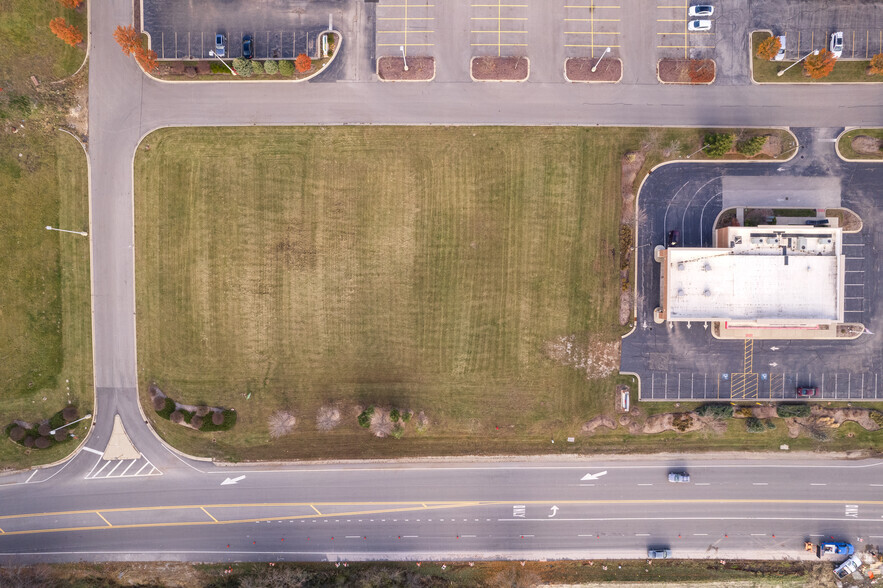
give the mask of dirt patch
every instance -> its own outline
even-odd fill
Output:
[[[403,58],[392,56],[385,56],[378,59],[377,70],[378,76],[381,80],[388,81],[428,81],[434,78],[435,74],[435,64],[434,57],[411,57],[407,58],[408,71],[404,69],[405,62]]]
[[[340,409],[333,405],[324,405],[318,409],[316,417],[316,428],[321,431],[330,431],[337,427],[341,421],[341,416]]]
[[[791,438],[798,438],[801,428],[801,424],[799,423],[797,418],[786,418],[785,422],[788,432],[788,436]]]
[[[818,419],[831,419],[830,426],[837,427],[848,421],[855,422],[862,427],[869,431],[875,431],[881,428],[870,416],[870,412],[868,409],[854,408],[845,408],[829,409],[817,406],[813,406],[812,414]]]
[[[471,73],[473,78],[477,80],[488,81],[523,81],[527,79],[529,74],[529,59],[525,57],[474,57],[471,63]]]
[[[587,380],[606,377],[618,368],[620,355],[620,342],[601,342],[592,340],[589,334],[560,336],[552,341],[546,343],[546,355],[551,359],[563,365],[585,372]]]
[[[566,77],[571,81],[588,82],[615,82],[619,81],[622,75],[622,64],[621,60],[608,57],[604,59],[584,57],[566,59],[565,66]],[[598,64],[595,72],[592,72],[592,67]]]
[[[854,151],[865,154],[876,154],[880,152],[883,141],[876,138],[864,135],[856,135],[851,141],[851,146]]]
[[[774,135],[764,135],[768,138],[761,150],[761,153],[772,158],[777,157],[782,154],[782,141],[781,137]]]
[[[648,417],[643,426],[641,432],[645,434],[656,434],[668,431],[675,431],[683,433],[697,431],[701,430],[705,428],[705,422],[693,413],[665,413]]]
[[[751,409],[754,417],[761,419],[777,418],[777,410],[775,406],[755,406]]]
[[[591,435],[598,429],[603,427],[612,430],[617,427],[616,421],[611,417],[605,415],[601,415],[591,419],[582,425],[581,430],[583,434]]]
[[[712,60],[691,60],[663,59],[658,62],[658,74],[659,78],[663,83],[686,84],[708,84],[712,83],[715,77],[715,62]]]

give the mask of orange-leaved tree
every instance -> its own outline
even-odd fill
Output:
[[[136,51],[142,47],[140,34],[131,26],[125,26],[119,25],[114,32],[114,38],[120,46],[123,52],[127,55],[133,55]]]
[[[57,17],[50,22],[49,27],[52,32],[60,39],[72,46],[75,46],[83,40],[82,34],[76,26],[68,25],[65,19],[61,17]]]
[[[312,62],[311,58],[307,55],[302,53],[296,57],[295,62],[295,66],[298,72],[303,73],[309,71],[312,67]]]
[[[149,73],[156,69],[158,64],[157,61],[157,55],[154,50],[145,49],[140,46],[134,51],[134,56],[137,62],[145,71]]]
[[[883,75],[883,53],[880,53],[873,56],[870,61],[870,74],[875,75]]]
[[[831,52],[826,49],[821,49],[817,55],[810,54],[804,61],[804,71],[814,79],[820,79],[829,75],[833,69],[836,63],[836,58]]]
[[[756,54],[757,58],[765,60],[772,60],[781,48],[781,43],[778,37],[773,36],[764,40],[760,43]]]
[[[83,2],[83,0],[58,0],[59,3],[67,8],[74,9],[78,8]]]

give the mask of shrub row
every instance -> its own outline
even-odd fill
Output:
[[[718,418],[732,418],[734,413],[734,407],[730,404],[706,404],[697,408],[695,412],[700,416],[710,416]]]
[[[205,406],[199,408],[197,412],[192,412],[178,406],[176,402],[167,396],[154,398],[154,408],[157,415],[176,424],[187,424],[200,431],[207,432],[228,430],[236,424],[237,414],[234,409],[215,409]]]
[[[811,407],[807,404],[782,404],[777,406],[777,415],[782,418],[797,417],[809,417],[811,413]]]
[[[46,449],[60,443],[70,440],[71,436],[69,430],[56,430],[61,427],[78,419],[79,417],[76,407],[68,406],[54,414],[48,419],[34,425],[30,428],[25,428],[14,422],[6,426],[5,433],[12,441],[27,448]],[[49,433],[55,429],[54,435]]]
[[[763,432],[769,429],[774,429],[775,426],[770,419],[759,419],[755,417],[750,417],[746,419],[746,428],[748,432],[757,433]]]

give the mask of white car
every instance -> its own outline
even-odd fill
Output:
[[[693,20],[688,23],[688,31],[709,31],[712,25],[710,20]]]
[[[786,36],[782,35],[777,37],[780,43],[780,47],[779,50],[773,59],[776,61],[780,61],[784,60],[786,52]]]
[[[830,46],[830,50],[835,58],[840,58],[842,54],[843,46],[843,32],[836,32],[831,35]]]
[[[702,17],[711,16],[714,11],[714,7],[710,5],[698,5],[694,6],[691,6],[688,11],[688,15],[691,17]]]

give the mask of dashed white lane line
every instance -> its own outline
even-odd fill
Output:
[[[636,533],[635,536],[650,536],[650,534],[648,533]]]
[[[693,536],[708,536],[708,534],[706,533],[694,533]]]
[[[103,455],[103,452],[101,451],[96,450],[89,447],[83,447],[83,450],[90,452],[97,455]]]
[[[883,487],[883,484],[872,484],[874,483],[870,484],[871,487]]]
[[[709,483],[696,483],[693,485],[698,486],[707,486],[711,484]]]
[[[639,483],[638,486],[651,486],[654,484],[650,483]]]
[[[345,536],[345,538],[350,539],[359,539],[363,537],[361,536]]]
[[[752,485],[757,486],[765,486],[769,484],[767,483],[752,483]]]
[[[404,535],[403,538],[416,538],[419,536],[415,535]]]
[[[460,535],[461,538],[474,538],[477,536],[475,535]]]
[[[752,533],[751,536],[764,536],[767,534],[761,533]]]
[[[577,536],[580,537],[595,537],[595,535],[591,535],[581,534]]]
[[[826,483],[812,483],[809,485],[814,486],[825,486],[828,484]]]

